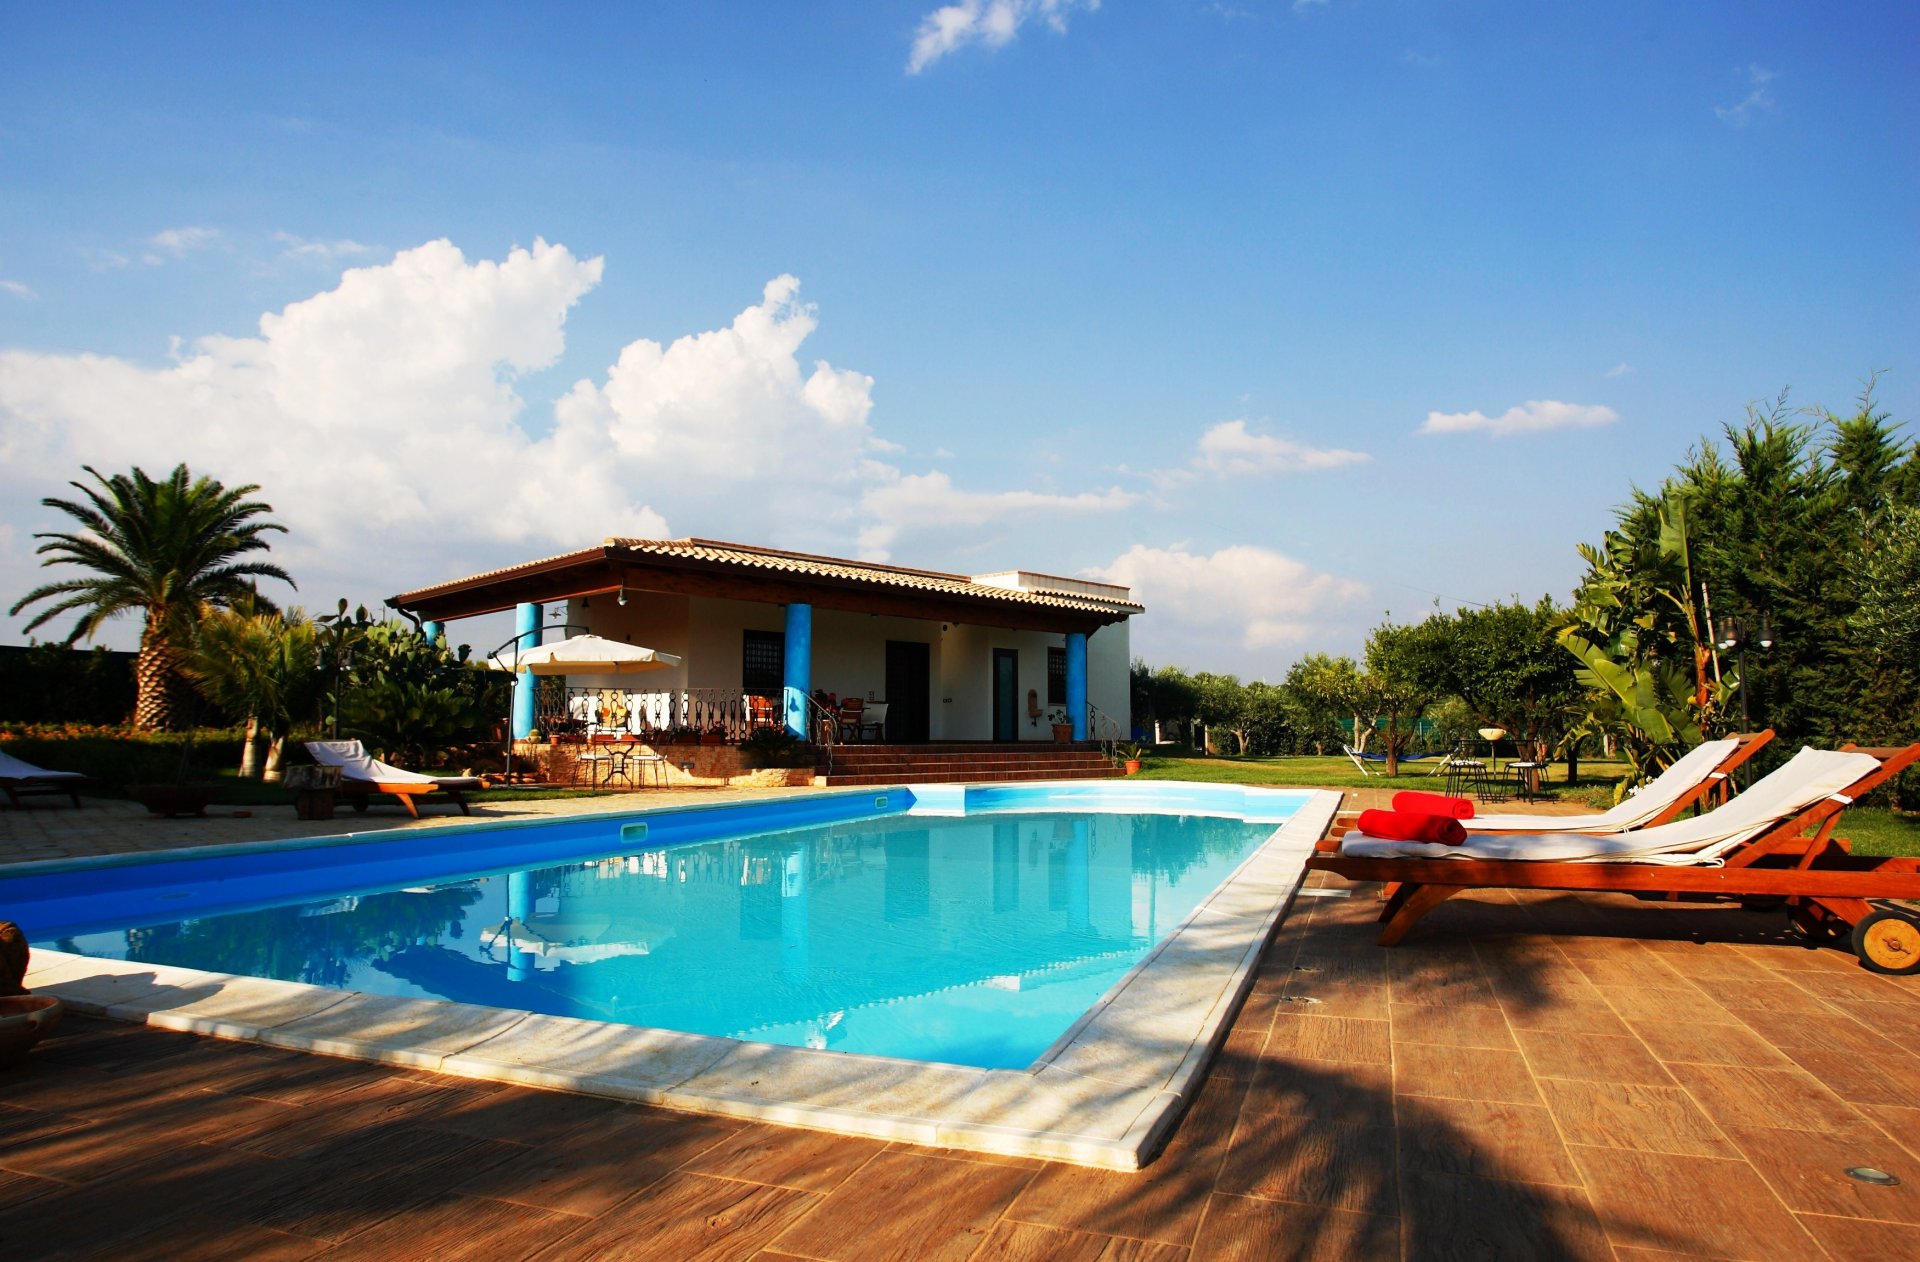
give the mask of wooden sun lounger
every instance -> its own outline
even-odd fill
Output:
[[[1731,796],[1733,787],[1732,773],[1749,760],[1775,736],[1773,729],[1769,728],[1756,733],[1737,733],[1733,737],[1741,742],[1691,789],[1651,818],[1624,831],[1657,826],[1674,821],[1694,806],[1708,807],[1724,804]],[[1477,827],[1472,819],[1461,821],[1472,832],[1501,832],[1507,830]]]
[[[1851,930],[1850,946],[1870,970],[1903,974],[1920,972],[1920,917],[1910,911],[1874,908],[1872,899],[1920,900],[1920,859],[1858,856],[1833,831],[1845,807],[1920,760],[1920,743],[1902,748],[1843,748],[1880,759],[1880,766],[1837,795],[1823,798],[1728,851],[1719,865],[1682,866],[1628,862],[1576,862],[1358,857],[1339,853],[1346,827],[1335,825],[1306,866],[1350,879],[1396,885],[1381,912],[1383,946],[1396,946],[1426,913],[1462,890],[1490,888],[1643,893],[1730,899],[1781,898],[1800,929],[1815,938],[1837,937]]]
[[[443,778],[440,782],[376,781],[347,777],[342,779],[339,794],[348,799],[356,811],[365,812],[376,794],[393,796],[412,818],[420,818],[416,799],[433,794],[444,795],[433,800],[446,800],[457,806],[463,815],[470,815],[469,805],[464,796],[464,790],[486,787],[480,778]]]
[[[32,796],[68,796],[76,808],[81,806],[79,791],[81,785],[88,783],[86,776],[40,777],[0,778],[0,792],[4,792],[11,808],[18,809],[21,805],[20,798]]]

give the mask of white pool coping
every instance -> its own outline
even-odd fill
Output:
[[[992,1070],[731,1039],[440,1001],[414,999],[35,949],[27,979],[29,989],[58,996],[77,1012],[272,1046],[431,1070],[452,1075],[631,1100],[671,1108],[913,1143],[1130,1171],[1144,1167],[1166,1141],[1190,1101],[1254,979],[1261,953],[1293,904],[1315,842],[1328,828],[1341,799],[1335,791],[1313,790],[1297,812],[1031,1066],[1023,1070]]]

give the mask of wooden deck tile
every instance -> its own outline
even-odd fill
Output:
[[[1249,1084],[1241,1112],[1251,1116],[1274,1115],[1322,1116],[1377,1125],[1392,1125],[1393,1068],[1385,1064],[1357,1064],[1344,1066],[1331,1062],[1309,1062],[1276,1058],[1266,1061]]]
[[[883,1141],[762,1125],[749,1125],[680,1166],[686,1171],[814,1192],[828,1192],[888,1146]]]
[[[1865,1125],[1834,1134],[1795,1133],[1787,1137],[1777,1130],[1730,1130],[1733,1142],[1790,1209],[1802,1212],[1920,1224],[1920,1176],[1909,1155],[1877,1128]],[[1845,1175],[1845,1169],[1859,1165],[1906,1174],[1899,1186],[1885,1187],[1862,1182]]]
[[[1515,1033],[1532,1072],[1539,1076],[1602,1082],[1671,1085],[1674,1079],[1639,1039],[1627,1035],[1521,1030]]]
[[[1739,1152],[1684,1091],[1677,1087],[1546,1079],[1540,1081],[1549,1107],[1568,1143],[1620,1147],[1682,1155],[1736,1157]]]
[[[1690,1092],[1708,1116],[1724,1126],[1826,1131],[1858,1125],[1863,1117],[1800,1069],[1756,1069],[1741,1067],[1676,1064],[1668,1066],[1680,1084]]]
[[[569,1130],[562,1138],[519,1150],[511,1161],[493,1164],[461,1183],[460,1190],[471,1195],[492,1197],[549,1210],[590,1216],[602,1213],[678,1167],[723,1142],[740,1124],[729,1120],[633,1108]]]
[[[347,1238],[325,1255],[329,1262],[357,1259],[379,1262],[402,1257],[431,1258],[435,1262],[516,1262],[551,1246],[587,1224],[590,1220],[501,1201],[447,1193],[398,1213]]]
[[[1771,1262],[1811,1262],[1824,1254],[1747,1162],[1574,1145],[1569,1150],[1583,1175],[1602,1227],[1614,1245]]]
[[[1361,1126],[1319,1118],[1279,1117],[1243,1118],[1215,1188],[1222,1193],[1322,1205],[1374,1215],[1397,1215],[1395,1132],[1391,1126]]]
[[[1457,1047],[1473,1047],[1514,1050],[1515,1044],[1502,1012],[1496,1008],[1463,1007],[1455,1008],[1394,1004],[1391,1013],[1393,1040],[1397,1042],[1415,1042]]]
[[[16,1132],[0,1141],[0,1168],[75,1181],[100,1179],[150,1159],[150,1147],[181,1147],[268,1119],[285,1118],[295,1111],[289,1106],[259,1100],[230,1098],[200,1091],[185,1095],[160,1098],[148,1111],[120,1114],[67,1127],[48,1114],[48,1123],[27,1134]]]
[[[1737,1023],[1735,1017],[1705,991],[1691,985],[1666,987],[1612,986],[1598,987],[1616,1012],[1626,1020],[1647,1022],[1674,1021]],[[1715,994],[1720,993],[1721,984],[1715,984]]]
[[[1275,1017],[1264,1055],[1337,1062],[1345,1064],[1364,1063],[1385,1065],[1391,1063],[1389,1027],[1386,1021],[1330,1016],[1295,1016],[1283,1012]]]
[[[1244,1089],[1232,1081],[1210,1080],[1164,1152],[1143,1171],[1135,1173],[1097,1171],[1052,1164],[1040,1168],[1005,1212],[1009,1219],[1107,1235],[1134,1237],[1181,1246],[1191,1243],[1207,1194],[1213,1187],[1231,1143]]]
[[[1765,1039],[1747,1027],[1714,1023],[1641,1021],[1628,1023],[1636,1035],[1659,1060],[1707,1064],[1759,1067],[1783,1067],[1789,1063],[1784,1055]]]
[[[1904,1106],[1859,1105],[1855,1107],[1916,1157],[1920,1157],[1920,1103],[1910,1107]]]
[[[1537,1104],[1542,1102],[1524,1058],[1518,1053],[1481,1048],[1458,1048],[1403,1042],[1394,1047],[1394,1090],[1399,1094]]]
[[[1506,1182],[1410,1170],[1403,1175],[1401,1224],[1406,1262],[1465,1262],[1487,1258],[1582,1260],[1612,1259],[1612,1250],[1584,1189]]]
[[[1863,1058],[1854,1053],[1825,1046],[1812,1045],[1787,1048],[1785,1055],[1843,1099],[1855,1104],[1904,1105],[1920,1099],[1920,1058],[1888,1046],[1872,1057]]]
[[[679,1172],[658,1183],[646,1195],[572,1232],[533,1256],[544,1262],[612,1262],[619,1259],[701,1262],[746,1259],[819,1205],[821,1198],[813,1194]]]
[[[1191,1255],[1194,1262],[1332,1262],[1349,1259],[1398,1258],[1398,1218],[1356,1213],[1327,1206],[1271,1201],[1216,1193],[1207,1200],[1205,1217]]]
[[[1802,1226],[1836,1259],[1868,1259],[1887,1262],[1900,1257],[1920,1257],[1920,1228],[1909,1225],[1806,1214],[1797,1215]]]
[[[1027,1169],[948,1160],[901,1151],[888,1151],[868,1162],[826,1201],[827,1212],[810,1213],[772,1242],[775,1248],[833,1262],[857,1262],[911,1257],[936,1262],[967,1258],[985,1240],[1004,1211],[1035,1174]]]
[[[1776,975],[1776,979],[1747,981],[1725,980],[1714,983],[1714,993],[1725,1007],[1754,1008],[1772,1012],[1824,1015],[1831,1011],[1820,997],[1792,981]]]
[[[1623,1037],[1631,1034],[1627,1025],[1607,1004],[1598,991],[1590,987],[1576,991],[1559,988],[1522,1001],[1503,994],[1502,1010],[1512,1028],[1560,1034],[1596,1034]]]
[[[1067,1231],[1025,1223],[1002,1221],[968,1262],[1186,1262],[1190,1252],[1184,1247],[1119,1237]]]
[[[1396,1101],[1399,1124],[1399,1161],[1405,1171],[1424,1170],[1444,1174],[1535,1183],[1578,1184],[1578,1176],[1569,1160],[1549,1111],[1543,1106],[1403,1096]]]

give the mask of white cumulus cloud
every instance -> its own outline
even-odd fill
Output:
[[[1365,452],[1337,448],[1319,448],[1274,435],[1252,432],[1243,418],[1214,424],[1200,438],[1188,469],[1176,472],[1221,477],[1261,476],[1326,470],[1368,461],[1371,457]]]
[[[1437,434],[1483,431],[1497,437],[1564,429],[1593,427],[1613,423],[1619,416],[1612,408],[1599,405],[1583,405],[1550,400],[1530,400],[1497,416],[1489,416],[1479,411],[1457,413],[1429,412],[1419,432]]]
[[[218,229],[202,226],[188,226],[163,230],[148,238],[149,252],[142,256],[142,261],[153,267],[164,262],[166,257],[177,259],[208,248],[222,239],[222,234]]]
[[[1178,544],[1165,548],[1136,545],[1107,565],[1086,571],[1087,576],[1128,586],[1148,613],[1133,624],[1132,645],[1135,654],[1156,662],[1177,661],[1192,667],[1227,662],[1240,671],[1276,679],[1299,650],[1324,637],[1325,629],[1348,619],[1367,590],[1363,584],[1323,572],[1275,550],[1253,545],[1233,545],[1205,555]]]
[[[1745,97],[1731,106],[1715,106],[1715,116],[1732,127],[1745,127],[1755,114],[1771,110],[1775,102],[1769,85],[1776,76],[1774,72],[1756,64],[1751,64],[1736,72],[1750,89]]]
[[[1060,35],[1066,33],[1069,14],[1076,10],[1097,11],[1101,0],[960,0],[925,15],[916,33],[906,70],[910,74],[918,74],[927,66],[951,53],[974,44],[996,49],[1010,43],[1029,20],[1038,20]]]
[[[1009,526],[1044,518],[1083,517],[1124,511],[1140,502],[1140,495],[1117,488],[1068,494],[1023,490],[976,491],[955,486],[948,475],[938,471],[915,475],[870,463],[865,472],[872,482],[860,497],[859,510],[868,519],[859,532],[859,544],[863,559],[887,560],[898,541],[908,534],[936,535],[975,530],[989,526]]]
[[[31,286],[19,281],[8,279],[0,279],[0,292],[4,292],[24,300],[32,300],[38,297],[37,293]]]
[[[273,239],[283,246],[282,257],[296,261],[326,265],[345,259],[363,256],[373,253],[373,247],[348,239],[341,239],[332,241],[309,239],[284,231],[273,233]]]
[[[824,550],[883,549],[908,529],[928,542],[1008,516],[1030,521],[1122,509],[1136,498],[1120,490],[1072,494],[960,489],[941,474],[909,475],[878,457],[897,448],[872,430],[872,377],[802,355],[818,317],[791,276],[780,276],[725,326],[663,342],[635,339],[602,374],[577,381],[546,416],[529,416],[519,383],[560,360],[569,312],[602,279],[603,263],[541,240],[498,259],[470,259],[444,239],[399,252],[388,262],[346,270],[335,287],[261,317],[254,336],[209,335],[175,347],[157,367],[103,355],[0,350],[0,591],[23,592],[46,578],[32,554],[32,532],[63,527],[65,519],[38,505],[90,464],[109,473],[137,465],[159,475],[179,461],[232,485],[255,482],[291,534],[274,539],[275,556],[301,581],[303,601],[377,600],[397,591],[593,543],[607,535],[700,534]]]

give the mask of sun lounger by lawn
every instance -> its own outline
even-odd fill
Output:
[[[1461,822],[1469,833],[1618,833],[1672,822],[1690,807],[1728,783],[1728,776],[1772,739],[1773,731],[1767,731],[1704,742],[1677,760],[1660,775],[1604,813],[1569,816],[1551,816],[1508,814],[1477,815]]]
[[[69,796],[76,808],[80,806],[78,787],[89,779],[81,773],[43,769],[0,751],[0,790],[5,793],[10,806],[18,809],[22,796]]]
[[[370,757],[359,740],[304,742],[309,753],[320,765],[340,767],[342,771],[341,794],[351,799],[356,810],[365,810],[373,794],[394,796],[412,817],[418,818],[416,799],[427,794],[442,793],[465,814],[470,814],[463,790],[483,788],[485,782],[476,777],[433,777],[401,769]]]
[[[1382,753],[1366,753],[1344,743],[1341,748],[1363,775],[1370,777],[1378,774],[1368,768],[1369,763],[1386,763],[1386,755]],[[1440,752],[1415,755],[1402,755],[1398,761],[1404,763],[1437,760],[1436,765],[1425,773],[1430,776],[1441,774],[1454,759],[1456,755],[1453,749]]]
[[[1461,846],[1389,841],[1354,833],[1328,836],[1307,866],[1355,880],[1397,884],[1382,913],[1381,945],[1395,946],[1424,914],[1463,889],[1496,888],[1643,893],[1731,898],[1783,898],[1795,922],[1812,935],[1836,934],[1850,927],[1852,947],[1870,970],[1898,973],[1920,972],[1920,919],[1908,912],[1873,908],[1870,899],[1920,899],[1920,860],[1857,856],[1832,832],[1846,806],[1920,760],[1920,743],[1901,749],[1804,750],[1720,808],[1702,815],[1623,833],[1474,834]]]

